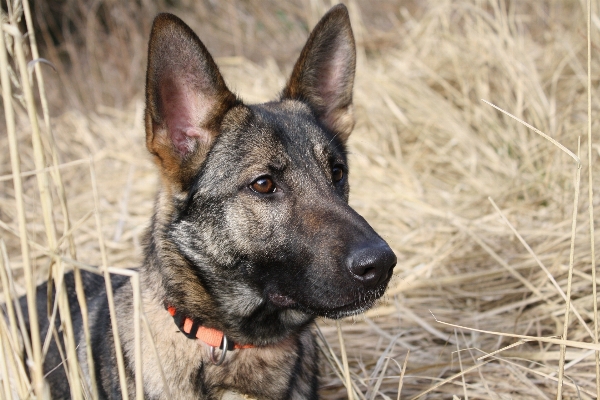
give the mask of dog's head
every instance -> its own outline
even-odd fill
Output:
[[[245,105],[229,91],[213,59],[193,31],[177,17],[163,13],[155,19],[150,40],[146,93],[146,142],[160,169],[163,183],[156,219],[165,245],[154,242],[168,299],[186,312],[242,341],[263,344],[276,340],[319,316],[339,318],[366,310],[382,295],[391,277],[396,257],[384,240],[348,204],[348,167],[345,144],[353,128],[352,91],[355,66],[355,44],[346,7],[339,5],[329,11],[313,30],[278,101],[257,105]]]

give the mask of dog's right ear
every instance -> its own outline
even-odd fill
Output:
[[[146,83],[146,105],[145,120],[147,149],[154,155],[166,183],[182,191],[186,191],[219,132],[221,123],[228,110],[240,102],[233,93],[228,90],[215,62],[199,38],[182,20],[171,14],[159,14],[154,21],[149,41]]]

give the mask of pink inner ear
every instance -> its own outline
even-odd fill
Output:
[[[326,114],[328,114],[340,106],[339,103],[340,97],[346,89],[348,82],[348,65],[351,61],[346,56],[353,51],[343,40],[336,48],[335,52],[327,62],[325,69],[319,78],[319,91],[326,109]]]
[[[179,153],[184,157],[195,150],[199,144],[208,144],[212,139],[211,132],[203,127],[210,111],[214,104],[209,96],[203,95],[186,84],[185,79],[171,79],[161,82],[160,88],[161,108],[163,120],[166,124],[170,140]]]

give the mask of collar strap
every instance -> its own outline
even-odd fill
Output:
[[[215,348],[223,349],[224,337],[225,336],[223,332],[212,328],[208,328],[201,325],[200,321],[196,320],[195,321],[179,312],[172,306],[167,306],[167,310],[173,318],[180,331],[187,337],[191,339],[197,339]],[[248,344],[244,345],[238,344],[227,337],[227,350],[241,349],[254,348],[255,346]]]

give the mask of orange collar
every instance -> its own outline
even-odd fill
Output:
[[[223,343],[224,333],[218,330],[201,326],[199,322],[195,321],[188,317],[183,315],[172,306],[167,306],[167,310],[174,319],[181,332],[185,334],[189,338],[197,339],[205,343],[214,348],[223,348]],[[256,346],[249,344],[243,345],[235,343],[230,339],[226,339],[227,350],[242,349],[253,348]]]

